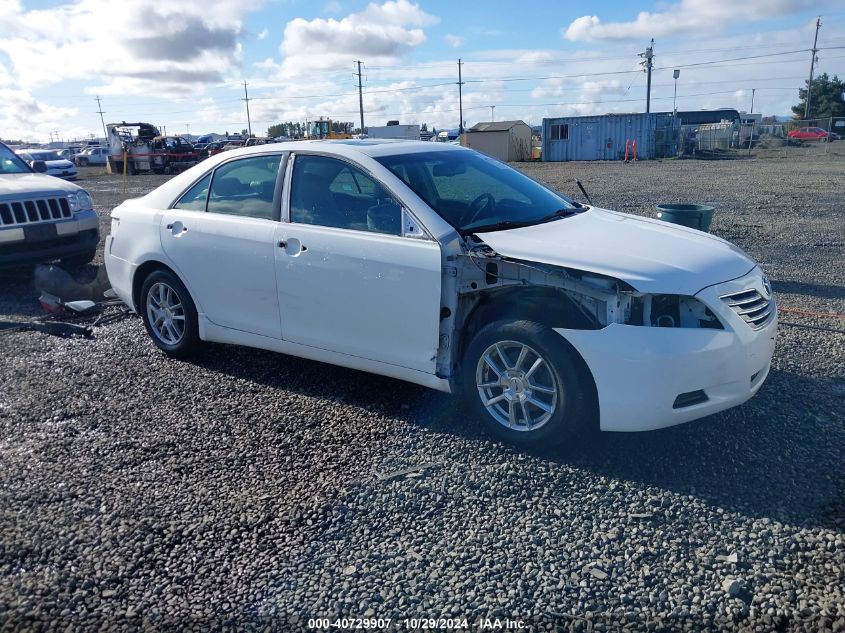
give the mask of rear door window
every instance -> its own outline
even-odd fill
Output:
[[[209,173],[187,191],[174,206],[174,208],[199,211],[205,211],[208,194],[209,183],[211,182],[211,173]]]
[[[274,196],[282,156],[278,154],[245,158],[223,164],[214,171],[209,193],[207,205],[207,212],[266,219],[278,219],[274,202]]]

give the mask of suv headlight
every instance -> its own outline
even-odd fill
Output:
[[[93,209],[93,204],[91,196],[85,190],[81,190],[76,192],[67,194],[67,197],[72,214],[79,211],[89,210]]]

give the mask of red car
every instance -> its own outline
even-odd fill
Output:
[[[838,135],[834,133],[829,133],[823,129],[816,127],[802,127],[788,131],[788,137],[793,139],[804,140],[830,141],[838,139]]]

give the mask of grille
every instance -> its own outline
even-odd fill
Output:
[[[0,228],[22,226],[71,218],[72,214],[68,200],[64,196],[54,198],[44,198],[19,201],[0,201]]]
[[[755,288],[720,297],[745,321],[754,329],[760,329],[774,316],[774,304],[771,298],[767,299],[759,292]]]

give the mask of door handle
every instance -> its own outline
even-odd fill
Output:
[[[175,227],[174,223],[171,223],[166,225],[166,229],[171,230]],[[186,232],[188,229],[187,227],[183,226],[182,228],[182,232]]]
[[[286,240],[282,240],[277,243],[278,247],[282,248],[286,248],[287,246],[287,242]],[[306,245],[300,244],[300,251],[306,251],[307,249]]]

